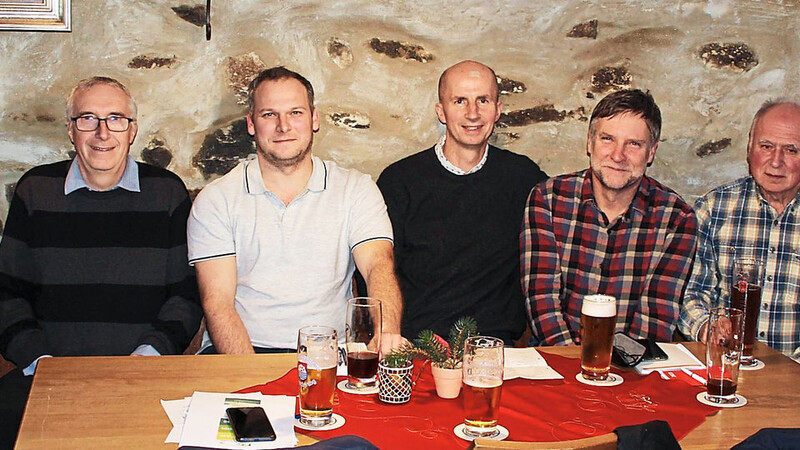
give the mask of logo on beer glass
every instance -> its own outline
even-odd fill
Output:
[[[581,374],[585,379],[593,381],[605,381],[608,377],[610,371],[613,341],[613,334],[615,329],[617,309],[615,297],[604,295],[588,295],[583,298],[581,313]]]

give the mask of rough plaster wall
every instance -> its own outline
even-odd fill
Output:
[[[180,175],[191,189],[198,189],[253,150],[241,126],[244,115],[242,88],[257,69],[282,64],[305,75],[314,84],[324,125],[315,138],[314,153],[376,176],[389,163],[433,144],[443,129],[435,119],[436,81],[442,70],[461,59],[476,59],[492,66],[511,92],[501,97],[506,112],[492,142],[533,158],[551,175],[585,168],[586,117],[599,99],[613,88],[628,86],[651,90],[662,110],[664,123],[658,155],[649,173],[691,200],[714,186],[746,173],[745,148],[750,118],[764,99],[795,95],[800,77],[800,5],[795,1],[532,1],[522,0],[492,1],[241,0],[212,2],[213,39],[206,42],[203,28],[193,23],[204,14],[204,2],[95,0],[73,1],[72,33],[0,32],[0,184],[7,187],[0,203],[0,214],[4,219],[10,190],[23,171],[34,165],[65,159],[72,149],[64,129],[64,98],[78,79],[100,74],[115,77],[127,84],[139,103],[139,136],[131,151],[135,158],[167,166]]]

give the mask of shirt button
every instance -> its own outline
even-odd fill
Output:
[[[768,304],[764,303],[763,305],[763,309],[766,310],[768,309]]]
[[[779,223],[778,220],[774,220],[773,222],[773,226],[778,226]]]
[[[759,333],[760,338],[761,337],[765,337],[765,331],[764,333],[763,331]]]
[[[774,246],[772,248],[771,246],[769,250],[770,252],[771,253],[775,253],[776,249]]]
[[[773,279],[774,278],[770,275],[767,276],[767,281],[771,282]]]

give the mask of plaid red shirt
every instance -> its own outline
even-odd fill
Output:
[[[691,268],[696,244],[697,223],[692,209],[675,192],[645,175],[628,211],[610,223],[597,206],[593,196],[591,168],[581,172],[554,177],[534,188],[529,197],[520,238],[522,286],[526,299],[526,306],[534,337],[543,345],[562,345],[575,343],[580,334],[580,316],[583,295],[596,294],[612,295],[617,298],[617,330],[636,338],[653,338],[659,341],[670,341],[677,321],[683,290]]]

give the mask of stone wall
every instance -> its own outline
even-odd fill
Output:
[[[212,40],[206,41],[204,28],[205,2],[154,0],[74,0],[71,33],[0,32],[0,182],[6,191],[0,202],[0,216],[5,217],[8,199],[18,177],[31,166],[67,158],[72,150],[64,128],[64,98],[77,80],[94,75],[112,76],[129,85],[139,103],[139,136],[131,151],[135,158],[167,167],[179,174],[191,189],[198,189],[254,151],[243,124],[246,82],[259,69],[282,64],[307,76],[315,86],[323,124],[315,139],[314,153],[376,176],[388,163],[432,145],[443,130],[434,113],[437,78],[444,68],[462,59],[475,59],[491,65],[502,79],[504,114],[492,142],[533,158],[551,175],[585,168],[587,118],[597,101],[610,90],[628,86],[650,90],[661,107],[664,120],[662,142],[649,173],[691,200],[714,186],[746,173],[745,150],[750,118],[763,100],[795,94],[800,80],[800,5],[794,0],[625,1],[431,0],[404,1],[330,0],[216,0],[212,6]]]

